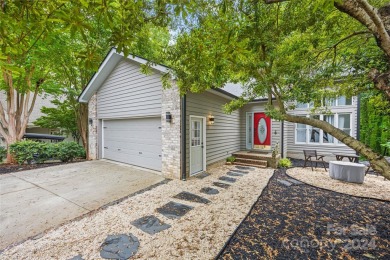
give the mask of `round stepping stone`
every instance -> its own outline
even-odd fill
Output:
[[[209,187],[205,187],[201,189],[200,192],[210,195],[214,195],[219,193],[220,192],[216,189]]]
[[[235,172],[227,172],[227,175],[232,176],[237,176],[242,177],[243,175],[243,174]]]
[[[105,259],[127,259],[134,255],[137,251],[139,246],[139,240],[135,236],[131,234],[128,235],[122,234],[118,235],[109,235],[105,240],[101,246],[100,256]]]
[[[175,198],[184,200],[192,202],[207,204],[211,202],[210,201],[202,197],[195,194],[193,194],[185,191],[173,196]]]
[[[243,174],[247,174],[250,172],[248,171],[239,170],[235,169],[231,169],[230,172],[237,172]]]
[[[138,219],[132,222],[131,223],[131,224],[145,232],[151,235],[155,234],[163,230],[167,229],[171,227],[169,224],[164,223],[156,217],[152,215],[148,216],[146,216]]]
[[[229,177],[225,176],[223,176],[219,178],[219,180],[228,182],[232,183],[236,182],[236,179],[234,178]]]
[[[179,218],[183,216],[189,211],[193,209],[193,207],[183,204],[170,201],[170,202],[166,204],[159,208],[157,208],[157,212],[158,212],[166,217],[170,219],[175,219]]]
[[[230,184],[223,183],[219,182],[213,182],[213,184],[214,186],[226,189],[230,187]]]

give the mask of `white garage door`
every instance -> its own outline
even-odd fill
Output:
[[[161,142],[161,118],[146,118],[122,120],[103,120],[103,158],[151,169],[161,171],[161,153],[162,149]]]

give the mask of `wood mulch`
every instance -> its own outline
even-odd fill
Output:
[[[217,257],[219,259],[389,259],[390,253],[390,202],[352,196],[322,189],[305,184],[294,184],[288,187],[279,181],[288,179],[284,169],[276,171],[256,203]]]
[[[52,162],[37,164],[29,164],[31,165],[25,164],[21,165],[15,164],[0,164],[0,175],[3,174],[11,173],[16,172],[30,170],[48,167],[53,166],[66,164],[84,161],[86,160],[84,160],[79,159],[72,162],[67,162],[67,163],[56,161],[57,162]]]

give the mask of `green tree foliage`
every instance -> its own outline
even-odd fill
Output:
[[[62,130],[64,134],[71,135],[78,143],[80,138],[80,134],[76,120],[75,111],[70,104],[68,100],[63,100],[61,101],[56,99],[51,102],[56,106],[54,107],[42,107],[41,111],[44,115],[37,119],[34,123],[34,125],[44,128],[54,129],[58,129]]]
[[[0,134],[4,136],[7,144],[10,145],[23,137],[31,113],[34,108],[36,96],[41,93],[58,93],[64,90],[64,81],[68,81],[65,87],[68,91],[65,95],[75,96],[85,84],[101,60],[101,55],[106,52],[109,46],[115,46],[127,56],[137,39],[146,34],[144,27],[151,25],[165,27],[170,18],[169,14],[176,1],[162,1],[158,0],[146,1],[100,0],[88,1],[59,0],[47,1],[10,1],[0,0],[0,69],[2,73],[2,79],[0,83],[0,90],[6,94],[7,100],[6,104],[0,103]],[[86,146],[85,107],[75,107],[82,119],[77,120],[84,144]],[[82,47],[75,51],[77,46]]]
[[[378,89],[378,85],[367,76],[374,70],[386,73],[389,67],[388,54],[384,45],[378,42],[377,27],[358,21],[348,13],[339,12],[333,5],[356,0],[332,1],[328,4],[324,1],[269,1],[279,3],[268,5],[261,1],[216,1],[201,10],[195,19],[191,18],[188,22],[194,21],[190,29],[179,36],[175,45],[169,52],[171,64],[175,71],[175,76],[182,93],[190,92],[199,92],[210,88],[221,87],[228,82],[241,82],[244,86],[244,93],[241,98],[230,103],[226,108],[227,113],[258,97],[268,97],[267,112],[272,118],[310,125],[320,128],[367,157],[376,168],[384,173],[390,172],[390,165],[379,155],[362,143],[326,122],[309,118],[295,116],[289,112],[294,109],[296,101],[304,103],[314,101],[315,107],[313,112],[318,113],[329,112],[327,108],[322,106],[322,101],[326,98],[333,98],[340,95],[352,96],[370,89]],[[374,1],[376,8],[385,5],[387,1]],[[385,97],[387,91],[382,91]],[[382,24],[386,21],[383,16]]]
[[[379,153],[384,153],[384,146],[381,145],[390,141],[390,107],[386,105],[385,98],[380,93],[374,92],[372,93],[366,93],[362,94],[361,99],[361,117],[360,121],[361,129],[361,141],[372,148],[374,150]]]

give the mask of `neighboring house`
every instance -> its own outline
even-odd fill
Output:
[[[229,84],[223,89],[212,89],[199,94],[189,93],[182,98],[174,81],[171,88],[165,90],[162,85],[161,76],[170,70],[162,65],[151,65],[153,73],[148,75],[143,74],[140,69],[142,64],[147,64],[147,60],[131,55],[127,58],[112,49],[80,96],[79,102],[89,102],[89,152],[92,159],[108,159],[154,170],[169,178],[185,178],[204,171],[208,165],[223,161],[230,155],[239,151],[251,151],[248,158],[262,154],[268,158],[277,143],[283,156],[302,157],[304,148],[313,149],[330,154],[335,151],[353,155],[355,152],[320,130],[305,126],[270,119],[264,114],[266,100],[259,99],[230,114],[223,113],[222,106],[241,94],[241,89],[237,85]],[[319,115],[320,119],[333,123],[356,136],[356,121],[356,100],[335,102],[332,108],[336,114],[329,116]],[[309,115],[308,108],[299,108],[293,112],[304,116]]]
[[[61,135],[61,131],[58,129],[54,129],[42,128],[38,126],[34,125],[34,121],[43,115],[41,111],[42,106],[49,107],[54,107],[54,105],[50,101],[54,98],[50,95],[38,95],[32,112],[29,118],[29,121],[27,126],[26,133],[48,134],[49,135]],[[3,105],[5,110],[6,115],[7,113],[7,107],[6,94],[2,91],[0,91],[0,101]],[[4,140],[2,136],[0,136],[0,146],[5,146]],[[73,137],[67,137],[67,139],[65,140],[73,141]]]

